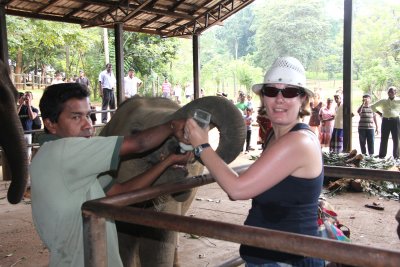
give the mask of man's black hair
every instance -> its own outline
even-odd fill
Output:
[[[51,122],[56,123],[58,120],[59,115],[60,115],[64,108],[64,103],[70,99],[76,98],[77,99],[83,99],[89,97],[90,93],[86,85],[78,83],[62,83],[49,86],[45,89],[39,105],[41,113],[42,119],[50,119]]]

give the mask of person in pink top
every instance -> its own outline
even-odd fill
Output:
[[[170,84],[168,80],[166,77],[162,85],[162,97],[166,98],[170,98],[171,94],[171,82]]]
[[[333,100],[329,98],[327,100],[327,104],[326,106],[321,108],[319,112],[320,122],[321,122],[320,135],[320,141],[321,147],[329,147],[330,143],[331,136],[333,129],[333,124],[335,116],[335,112],[332,108],[332,104]]]

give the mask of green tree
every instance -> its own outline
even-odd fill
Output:
[[[329,40],[329,35],[330,31],[327,17],[325,16],[324,1],[310,0],[301,1],[293,0],[285,1],[265,1],[256,10],[255,25],[256,29],[255,42],[257,49],[254,60],[257,66],[269,66],[276,57],[288,55],[296,57],[307,67],[316,59],[324,55],[325,48]]]
[[[248,7],[238,12],[233,16],[232,16],[225,21],[223,27],[218,28],[216,32],[216,38],[224,44],[224,48],[229,51],[230,55],[235,59],[245,56],[254,51],[254,38],[255,31],[253,27],[254,17],[252,6]]]
[[[393,1],[384,0],[379,2],[373,1],[367,1],[357,2],[354,24],[354,43],[353,47],[354,51],[354,60],[355,70],[360,78],[360,84],[363,91],[372,93],[373,95],[380,96],[379,91],[384,90],[390,85],[400,83],[399,68],[399,53],[400,33],[399,29],[400,13],[400,3],[393,3]]]

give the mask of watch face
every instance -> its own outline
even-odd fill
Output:
[[[202,151],[202,147],[200,146],[199,146],[195,148],[194,152],[195,156],[199,157]]]

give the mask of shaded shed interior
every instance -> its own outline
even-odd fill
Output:
[[[79,24],[84,28],[93,27],[102,27],[111,28],[116,24],[122,24],[125,31],[140,32],[150,34],[155,34],[164,37],[191,37],[192,35],[199,34],[208,28],[215,25],[219,25],[227,18],[253,2],[255,0],[173,0],[123,0],[119,1],[115,0],[99,0],[95,1],[85,0],[0,0],[0,4],[5,6],[6,14],[25,17],[64,22]]]

